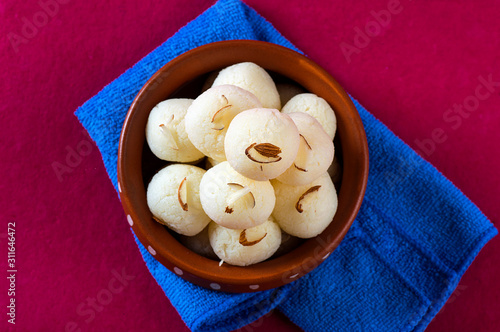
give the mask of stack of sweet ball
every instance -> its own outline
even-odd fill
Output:
[[[155,106],[150,113],[146,127],[146,139],[151,150],[158,158],[172,163],[155,174],[147,187],[147,202],[155,220],[176,232],[181,243],[198,254],[233,265],[246,266],[257,263],[290,250],[303,240],[320,234],[332,221],[337,208],[337,195],[332,179],[339,178],[340,166],[334,159],[334,139],[336,128],[335,113],[325,100],[292,84],[276,84],[266,70],[253,63],[245,62],[230,66],[209,78],[202,93],[195,99],[168,99]]]

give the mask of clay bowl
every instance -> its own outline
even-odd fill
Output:
[[[121,133],[118,156],[118,177],[121,200],[128,220],[140,241],[158,261],[171,271],[186,280],[205,288],[228,292],[251,292],[264,290],[280,286],[298,279],[317,267],[339,245],[355,218],[362,202],[368,177],[368,151],[365,133],[359,114],[344,90],[329,74],[308,58],[287,48],[264,42],[243,40],[212,43],[189,51],[169,62],[150,78],[138,94],[130,108]],[[150,110],[160,101],[174,97],[194,98],[199,95],[204,81],[210,73],[233,64],[247,61],[254,62],[267,70],[275,80],[291,80],[307,90],[325,99],[335,110],[338,123],[338,127],[335,141],[336,155],[343,163],[341,183],[337,185],[338,193],[338,209],[332,222],[325,231],[316,237],[302,242],[299,246],[287,253],[247,267],[232,266],[198,255],[181,244],[174,233],[153,220],[146,201],[147,184],[156,171],[167,164],[153,156],[145,141],[145,127]]]

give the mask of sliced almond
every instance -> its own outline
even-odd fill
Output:
[[[245,153],[248,158],[253,161],[261,164],[274,163],[279,161],[283,158],[278,155],[282,152],[279,147],[270,143],[253,143],[245,149]]]
[[[229,208],[232,206],[238,201],[244,198],[245,207],[250,209],[254,208],[256,204],[254,196],[249,187],[236,183],[228,183],[226,184],[237,191],[228,196],[226,209],[226,213],[233,213],[233,208]],[[229,210],[232,212],[227,212]]]
[[[177,150],[179,149],[172,132],[173,130],[171,127],[171,123],[172,123],[174,119],[174,115],[172,114],[171,118],[164,124],[160,124],[159,126],[162,133],[167,139],[170,148]]]
[[[229,109],[232,105],[230,104],[229,103],[227,98],[223,95],[220,96],[224,99],[226,105],[222,107],[213,114],[211,121],[212,125],[212,129],[217,130],[223,130],[225,127],[224,120],[226,113],[225,111]]]
[[[230,182],[232,183],[227,183],[227,185],[231,187],[233,189],[241,189],[246,187],[238,183],[234,183]]]
[[[250,200],[246,202],[249,202],[246,207],[250,207],[252,209],[255,207],[256,203],[255,198],[252,192],[250,190],[249,195],[251,199],[248,199]]]
[[[303,140],[307,146],[309,150],[312,150],[312,148],[306,139],[302,134],[299,134],[299,135]]]
[[[312,150],[311,146],[304,136],[302,134],[298,134],[304,143],[306,147],[300,147],[296,157],[294,162],[293,165],[296,169],[302,172],[307,172],[307,167],[308,161],[310,153],[308,152]]]
[[[162,219],[161,221],[161,219],[154,216],[152,218],[157,222],[163,225],[165,225],[165,221],[164,223]]]
[[[222,130],[225,128],[224,121],[224,116],[226,112],[225,111],[233,105],[229,104],[224,106],[215,112],[211,120],[212,125],[212,129],[217,130]]]
[[[295,206],[296,210],[300,213],[304,212],[303,211],[301,202],[304,197],[309,194],[313,192],[318,191],[321,186],[322,185],[318,185],[310,188],[305,192],[301,195],[297,202]]]
[[[243,186],[239,184],[235,183],[228,183],[229,186],[238,188],[236,192],[233,193],[228,197],[227,202],[228,205],[232,205],[237,201],[243,197],[251,192],[249,187]]]
[[[299,135],[305,144],[307,148],[300,148],[297,156],[294,163],[294,167],[298,170],[303,172],[307,172],[308,171],[306,166],[308,163],[309,155],[309,151],[313,150],[312,149],[310,145],[306,139],[302,134],[299,134]]]
[[[262,143],[255,145],[254,148],[258,153],[265,157],[275,158],[282,152],[280,148],[277,146],[270,143]]]
[[[181,182],[178,188],[178,200],[181,207],[184,211],[188,211],[187,194],[187,184],[186,182],[187,178],[185,177]]]
[[[246,237],[246,229],[240,233],[239,242],[241,245],[246,246],[252,246],[258,243],[266,237],[267,233],[264,234],[260,239],[253,241],[248,241]]]
[[[304,168],[302,168],[298,166],[294,163],[294,167],[298,170],[304,172],[308,172],[308,170]]]

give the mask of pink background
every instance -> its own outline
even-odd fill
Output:
[[[52,17],[42,13],[44,5],[34,0],[23,1],[5,0],[0,4],[1,128],[2,141],[1,176],[0,275],[6,275],[7,221],[16,222],[17,277],[16,290],[16,326],[19,331],[62,331],[75,325],[83,331],[187,331],[185,325],[146,269],[127,224],[117,195],[108,179],[97,149],[89,140],[73,113],[78,106],[211,5],[213,0],[180,1],[61,1],[58,7],[50,7]],[[500,83],[500,31],[498,21],[499,1],[403,1],[393,9],[388,0],[352,1],[248,0],[249,4],[271,22],[286,37],[327,70],[356,98],[413,148],[418,148],[418,142],[431,139],[434,131],[442,133],[433,151],[420,150],[421,154],[457,185],[497,226],[500,217],[499,198],[500,86],[492,87],[491,93],[476,105],[472,104],[481,76]],[[497,331],[500,325],[499,306],[500,284],[500,241],[498,236],[488,244],[466,273],[456,291],[429,327],[428,331]],[[355,45],[355,35],[375,18],[374,14],[389,8],[393,10],[389,23],[366,40],[357,40],[357,51],[346,58],[340,45]],[[300,331],[277,311],[242,331]],[[4,276],[0,280],[0,330],[5,330],[8,284]],[[113,294],[107,305],[93,309],[85,304],[88,298]],[[474,109],[449,119],[447,109],[470,101]],[[55,162],[70,165],[60,180],[53,168]],[[122,286],[113,282],[116,272],[128,275]],[[36,23],[41,27],[28,31],[26,22]],[[71,153],[77,149],[85,156],[71,159]],[[489,91],[479,88],[483,96]]]

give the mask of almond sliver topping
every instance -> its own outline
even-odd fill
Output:
[[[181,182],[178,188],[178,200],[181,207],[184,211],[188,211],[187,194],[187,184],[186,182],[187,178],[185,177]]]
[[[249,187],[236,183],[228,183],[228,187],[229,186],[237,190],[237,191],[231,194],[228,198],[226,202],[227,204],[226,209],[226,213],[232,213],[233,209],[229,207],[232,206],[238,201],[243,198],[245,199],[245,206],[248,208],[255,208],[255,198]],[[227,212],[229,210],[232,212]]]
[[[264,164],[277,162],[283,159],[278,155],[282,152],[279,147],[270,143],[253,143],[245,149],[245,153],[247,157],[251,160],[255,162]]]
[[[174,115],[173,114],[170,120],[168,120],[165,124],[161,124],[159,125],[161,133],[167,138],[169,146],[169,147],[175,150],[178,150],[178,146],[176,142],[173,134],[170,125],[174,119]]]
[[[313,192],[318,191],[321,186],[322,185],[318,185],[310,188],[305,192],[301,195],[296,204],[295,207],[298,212],[301,213],[303,212],[301,201],[303,200],[305,196]]]
[[[252,246],[258,243],[264,239],[266,237],[267,233],[264,234],[260,239],[253,241],[248,241],[246,237],[246,229],[240,233],[239,242],[241,245],[246,246]]]

